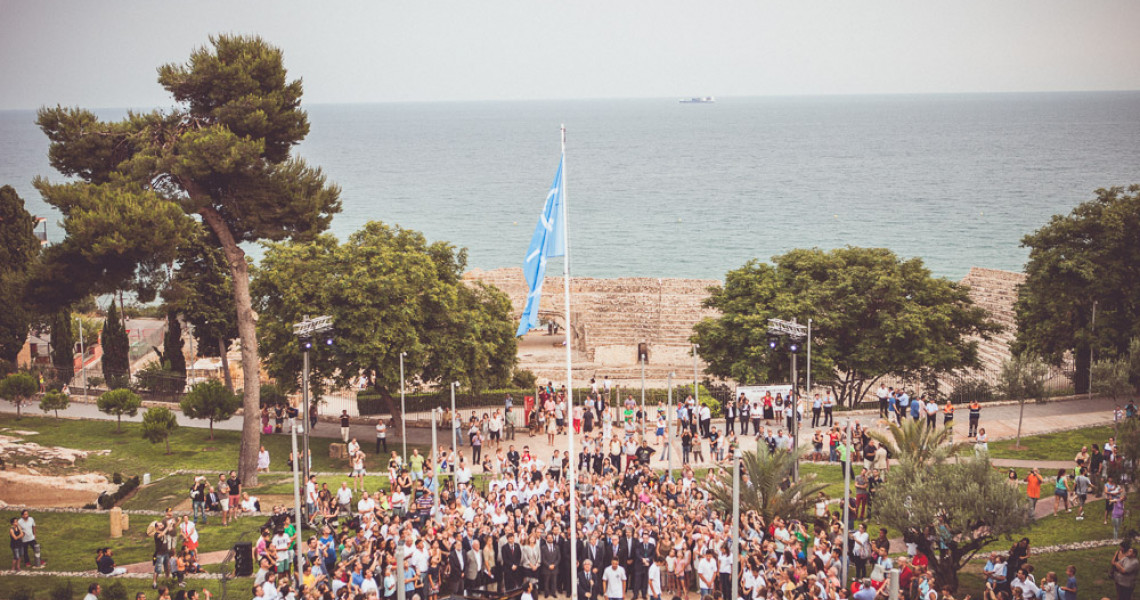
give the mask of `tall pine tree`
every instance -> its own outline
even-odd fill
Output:
[[[26,268],[40,250],[40,243],[34,233],[34,218],[26,211],[23,201],[11,186],[0,186],[0,306],[4,306],[0,313],[0,376],[15,367],[15,361],[27,338],[31,316],[19,298]]]
[[[60,254],[89,256],[106,278],[154,274],[172,259],[188,228],[182,222],[189,218],[210,230],[217,239],[232,279],[234,304],[242,354],[244,423],[237,471],[246,486],[257,485],[257,459],[260,442],[259,395],[260,358],[255,327],[256,318],[249,289],[250,271],[242,243],[312,238],[327,229],[333,214],[340,211],[339,188],[328,183],[323,173],[290,152],[310,131],[306,113],[300,108],[301,80],[288,80],[281,51],[256,37],[222,35],[211,38],[209,45],[195,50],[187,63],[160,66],[158,80],[179,105],[167,112],[133,113],[120,122],[102,122],[91,111],[58,107],[41,109],[37,123],[52,142],[49,152],[52,166],[65,175],[79,178],[75,184],[54,184],[38,179],[37,186],[47,201],[63,211],[70,244]],[[77,278],[93,269],[73,268]]]
[[[101,342],[103,351],[102,366],[105,379],[109,389],[115,389],[129,387],[129,341],[124,323],[121,319],[114,300],[112,300],[101,335]]]
[[[179,381],[171,387],[180,391],[184,389],[187,371],[187,367],[183,349],[182,328],[177,313],[173,310],[167,310],[167,328],[164,337],[164,342],[161,360],[164,369],[179,377]]]
[[[74,375],[74,351],[75,345],[72,333],[70,310],[65,308],[54,312],[51,316],[49,324],[51,337],[51,356],[53,367],[53,373],[52,380],[54,385],[62,385],[70,382]]]

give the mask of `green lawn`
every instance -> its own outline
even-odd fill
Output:
[[[183,427],[175,430],[170,439],[171,453],[166,455],[164,446],[151,444],[141,437],[141,424],[122,423],[122,433],[116,433],[116,422],[110,421],[61,419],[25,416],[18,420],[12,414],[1,414],[0,419],[0,434],[5,429],[38,431],[38,435],[24,436],[25,440],[47,446],[58,446],[86,450],[111,450],[111,454],[90,456],[78,465],[82,470],[131,475],[150,473],[155,477],[180,469],[226,470],[235,469],[240,441],[240,432],[216,430],[211,441],[207,429]],[[349,471],[347,460],[330,459],[328,449],[338,439],[310,437],[314,471]],[[287,470],[287,458],[291,451],[291,437],[284,434],[262,435],[262,444],[270,452],[272,470]],[[373,471],[385,469],[388,463],[370,453],[366,466]],[[366,454],[370,448],[364,444]]]
[[[1013,439],[989,443],[991,458],[999,458],[1031,460],[1071,461],[1083,445],[1091,448],[1095,445],[1102,446],[1114,434],[1112,426],[1097,426],[1045,434],[1022,437],[1021,444],[1026,450],[1013,450],[1014,443]]]
[[[1107,568],[1117,547],[1110,547],[1054,553],[1032,556],[1028,562],[1035,567],[1034,574],[1039,584],[1049,572],[1056,572],[1060,582],[1065,582],[1065,568],[1070,564],[1076,567],[1078,586],[1078,598],[1116,598],[1114,583],[1107,575]],[[967,593],[977,600],[982,598],[983,587],[982,570],[985,564],[984,560],[971,562],[959,573],[960,581],[959,593],[954,596],[962,599]]]
[[[105,514],[39,513],[32,511],[37,524],[37,535],[42,547],[42,558],[47,561],[47,569],[55,571],[82,571],[94,569],[95,550],[100,547],[112,548],[117,564],[123,565],[150,561],[153,553],[153,542],[146,535],[147,525],[152,518],[141,515],[132,515],[129,529],[121,538],[113,539],[109,537],[109,516]],[[251,542],[266,518],[259,516],[239,519],[228,527],[222,527],[220,520],[211,520],[208,525],[199,525],[200,542],[199,551],[204,552],[229,549],[240,537]],[[13,511],[0,511],[0,519],[7,523],[18,514]]]
[[[109,586],[121,584],[126,592],[125,599],[133,600],[138,592],[144,592],[149,600],[154,600],[157,596],[157,592],[151,588],[151,579],[123,578],[38,576],[32,577],[6,575],[0,577],[0,598],[9,599],[22,596],[34,600],[50,600],[54,598],[53,590],[71,583],[71,599],[83,598],[90,583],[99,583],[106,595]],[[240,578],[227,582],[227,594],[229,598],[248,598],[253,578]],[[193,589],[199,590],[209,589],[216,599],[221,597],[222,586],[220,581],[212,579],[188,579],[186,590]],[[183,588],[174,587],[171,581],[160,580],[160,585],[169,585],[172,590],[172,595]],[[199,592],[199,598],[205,597]]]

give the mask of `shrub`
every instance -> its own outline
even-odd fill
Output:
[[[537,376],[531,371],[527,369],[517,369],[513,372],[511,384],[513,387],[523,389],[531,389],[535,388],[537,381]]]
[[[972,403],[975,399],[979,402],[988,402],[994,400],[994,391],[991,385],[984,380],[977,379],[958,382],[954,387],[953,391],[948,394],[948,399],[956,405],[962,405]]]
[[[91,387],[101,387],[104,383],[103,377],[97,376],[88,376],[88,385]]]
[[[128,593],[124,585],[121,581],[115,581],[115,582],[103,588],[103,592],[101,596],[100,600],[128,600]]]
[[[28,587],[22,586],[11,591],[8,596],[9,600],[34,600],[34,592]]]
[[[51,600],[74,600],[74,590],[70,580],[64,580],[64,581],[52,587],[49,596]]]
[[[114,506],[139,486],[140,480],[138,476],[133,476],[125,481],[113,494],[106,494],[100,495],[97,502],[99,509],[108,510]]]

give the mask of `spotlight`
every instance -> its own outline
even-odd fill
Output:
[[[331,337],[326,339],[326,346],[332,346],[333,344],[333,340]]]
[[[310,350],[312,347],[312,340],[308,338],[301,339],[301,345],[303,350]]]
[[[777,349],[780,343],[780,338],[777,336],[769,336],[767,341],[768,343],[768,347],[773,350]]]
[[[797,353],[800,347],[800,343],[794,339],[789,342],[788,348],[791,353]]]

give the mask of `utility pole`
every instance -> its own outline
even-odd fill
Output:
[[[1088,397],[1091,399],[1093,394],[1093,374],[1094,356],[1095,336],[1097,301],[1094,299],[1092,309],[1089,357],[1090,362],[1089,367]]]
[[[429,455],[432,456],[433,474],[433,482],[437,489],[433,493],[433,519],[439,519],[439,498],[441,489],[440,476],[440,458],[438,454],[437,431],[438,420],[437,417],[441,410],[437,407],[431,409],[431,417],[432,449]]]
[[[695,406],[699,409],[700,405],[699,392],[698,369],[697,356],[697,351],[700,347],[700,344],[692,344],[693,362],[693,382]]]
[[[664,451],[668,461],[668,477],[671,482],[673,479],[672,440],[672,435],[671,422],[673,409],[672,404],[673,399],[672,380],[674,373],[670,371],[668,378],[667,389],[668,387],[666,418],[666,446]]]
[[[402,428],[401,435],[402,443],[403,461],[406,463],[408,459],[407,449],[406,426],[405,384],[404,358],[407,352],[401,352],[399,356],[400,370],[400,384],[401,406],[401,424]]]
[[[88,393],[88,389],[87,374],[85,356],[85,347],[83,322],[81,318],[77,318],[78,324],[81,355],[81,368],[83,384],[83,394],[86,399]]]
[[[460,383],[456,381],[451,383],[450,387],[451,403],[451,421],[450,426],[452,430],[452,451],[453,455],[452,462],[455,463],[454,467],[457,468],[458,458],[458,438],[457,433],[460,420],[456,410],[455,389]]]
[[[333,327],[333,321],[331,316],[322,316],[310,319],[306,314],[302,321],[293,325],[293,334],[299,338],[303,354],[302,393],[304,416],[302,422],[310,426],[303,427],[303,456],[298,457],[294,451],[295,461],[299,460],[303,463],[302,470],[305,482],[309,481],[311,455],[310,451],[309,436],[312,425],[309,421],[310,397],[309,373],[310,369],[309,356],[314,337],[331,331]],[[324,337],[325,344],[332,346],[332,337]],[[246,382],[247,386],[252,382]]]
[[[645,388],[645,361],[646,355],[639,350],[639,360],[641,368],[641,410],[643,421],[642,428],[643,432],[647,429],[648,421],[648,414],[646,411]]]
[[[843,531],[842,578],[843,586],[846,587],[847,581],[849,562],[849,547],[850,497],[850,479],[852,454],[853,450],[850,419],[848,417],[845,429],[846,433],[846,438],[845,442],[847,446],[846,460],[841,462],[841,467],[844,471],[844,495],[843,518]]]
[[[731,600],[737,600],[738,596],[740,571],[740,534],[739,530],[740,520],[740,489],[741,483],[740,478],[741,450],[738,446],[733,453],[733,509],[731,534],[732,538],[731,589]]]
[[[297,577],[297,586],[301,585],[301,580],[304,567],[304,553],[302,539],[303,522],[300,495],[299,470],[299,462],[296,458],[298,449],[297,438],[297,419],[294,415],[291,430],[291,442],[294,458],[292,467],[295,509],[295,522],[296,528],[294,545],[296,553]],[[307,414],[302,416],[303,420],[308,418]]]

